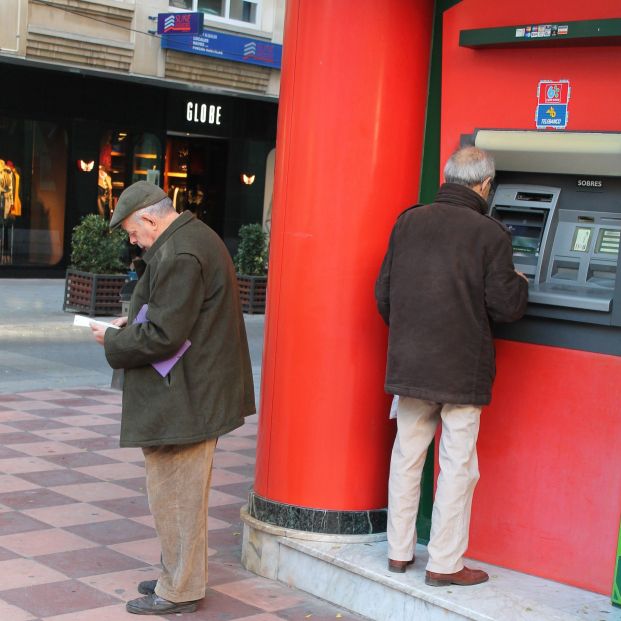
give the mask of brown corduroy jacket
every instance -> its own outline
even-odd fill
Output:
[[[108,329],[105,334],[105,353],[111,368],[125,368],[120,445],[125,446],[148,446],[192,443],[219,436],[243,424],[244,417],[255,412],[253,379],[243,316],[241,311],[234,267],[227,249],[215,232],[187,212],[176,219],[160,236],[143,256],[147,266],[131,296],[128,327],[118,330]],[[192,344],[166,377],[161,377],[151,364],[168,358],[177,352],[187,338]],[[148,304],[148,323],[131,324],[143,304]]]
[[[495,352],[490,321],[509,322],[519,319],[525,313],[528,293],[527,282],[513,270],[511,238],[503,225],[486,215],[488,207],[485,200],[469,188],[455,184],[443,184],[433,204],[409,209],[400,216],[395,224],[375,288],[378,309],[389,327],[389,339],[385,388],[389,393],[443,403],[481,405],[489,403],[495,371]]]

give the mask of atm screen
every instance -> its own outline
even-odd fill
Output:
[[[535,256],[539,253],[546,217],[544,213],[540,211],[530,210],[518,210],[501,205],[497,205],[494,216],[499,219],[506,227],[511,234],[513,251],[514,256]]]
[[[536,255],[539,251],[542,227],[513,224],[508,224],[507,227],[511,234],[513,251],[514,255],[522,256],[529,255]]]

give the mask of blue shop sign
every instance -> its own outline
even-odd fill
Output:
[[[548,128],[559,129],[565,129],[568,121],[568,104],[540,104],[537,106],[536,121],[536,125],[537,129],[544,129]]]
[[[204,13],[199,12],[193,13],[162,13],[158,14],[157,33],[161,35],[168,34],[183,34],[190,35],[199,34],[203,31]]]
[[[209,30],[203,30],[202,34],[195,35],[183,34],[163,34],[162,39],[162,48],[224,59],[239,62],[281,69],[282,45],[271,43],[256,39],[228,34]]]

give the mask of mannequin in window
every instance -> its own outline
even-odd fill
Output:
[[[103,218],[108,219],[110,215],[112,194],[112,183],[111,178],[107,173],[105,169],[102,165],[99,165],[98,180],[98,191],[97,206],[99,214]]]
[[[13,178],[11,170],[6,165],[5,160],[0,160],[0,212],[4,221],[10,217],[13,206]]]
[[[5,160],[0,160],[0,259],[0,263],[5,264],[12,263],[13,253],[13,217],[12,213],[13,205],[13,178],[11,169],[7,167]]]
[[[182,186],[177,186],[171,185],[168,190],[168,194],[171,199],[173,203],[173,206],[178,213],[181,213],[187,209],[187,189]]]
[[[189,189],[187,193],[187,204],[186,209],[190,211],[199,219],[203,220],[204,214],[204,191],[201,184],[197,184]]]
[[[10,171],[12,179],[12,205],[10,213],[11,216],[18,217],[22,215],[22,206],[20,196],[20,176],[12,161],[6,161],[6,168]]]

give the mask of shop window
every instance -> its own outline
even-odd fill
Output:
[[[51,266],[58,264],[63,257],[63,246],[66,199],[68,143],[66,130],[57,124],[28,120],[15,120],[0,117],[0,266],[27,265]]]
[[[164,178],[164,189],[170,197],[176,210],[180,212],[184,211],[187,207],[187,186],[189,151],[189,141],[185,139],[176,138],[178,139],[169,139],[167,143],[166,160]]]
[[[137,136],[134,146],[132,177],[132,182],[136,182],[141,180],[145,180],[156,185],[160,185],[160,175],[162,156],[162,150],[160,141],[157,136],[151,133],[145,133]]]
[[[209,18],[218,21],[223,21],[240,22],[246,25],[258,26],[261,0],[169,0],[169,5],[171,9],[179,9],[193,11],[201,11]]]
[[[169,137],[167,141],[164,174],[164,189],[168,194],[178,212],[189,210],[199,219],[206,223],[221,235],[223,230],[224,213],[226,202],[226,187],[228,152],[228,142],[220,139]]]
[[[145,180],[160,186],[160,172],[162,164],[162,149],[161,142],[154,133],[131,133],[121,130],[108,130],[101,137],[98,171],[98,188],[97,211],[102,217],[109,219],[113,213],[121,193],[130,184],[140,180]]]
[[[128,183],[128,135],[127,131],[108,130],[103,134],[100,146],[100,153],[98,171],[98,187],[97,210],[102,217],[109,219],[113,212],[120,195]]]

